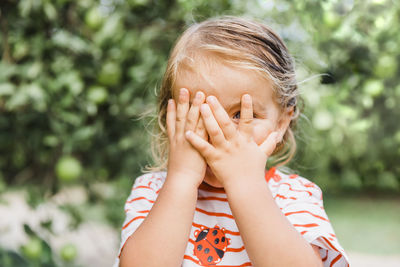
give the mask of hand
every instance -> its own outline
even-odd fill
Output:
[[[199,138],[205,140],[207,143],[207,134],[199,110],[205,99],[205,95],[200,90],[197,93],[189,110],[189,93],[187,89],[181,88],[179,94],[177,107],[175,106],[175,102],[172,98],[168,101],[166,124],[167,122],[167,130],[169,141],[168,171],[168,175],[183,177],[183,179],[190,179],[189,182],[193,182],[198,187],[204,179],[206,168],[206,164],[205,160],[197,150],[188,142],[184,136],[184,132],[189,130],[196,133]]]
[[[273,132],[268,136],[264,142],[259,145],[253,140],[253,125],[252,127],[253,113],[252,100],[250,95],[244,94],[241,100],[241,115],[238,130],[216,98],[212,96],[207,97],[207,104],[201,104],[201,114],[212,145],[191,131],[186,132],[186,137],[205,159],[216,177],[224,187],[233,181],[243,179],[247,180],[256,177],[264,178],[265,165],[270,154],[274,151],[277,142],[278,132]]]

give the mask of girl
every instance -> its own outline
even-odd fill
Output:
[[[317,185],[295,174],[288,175],[276,169],[291,160],[295,151],[295,140],[292,130],[299,114],[298,101],[298,90],[295,79],[294,64],[283,41],[270,28],[256,22],[234,16],[208,20],[192,26],[184,32],[176,44],[170,56],[159,96],[158,134],[153,142],[153,151],[158,164],[151,171],[137,178],[125,206],[126,218],[122,228],[122,241],[116,266],[231,266],[348,266],[348,258],[338,242],[323,207],[322,193]],[[273,167],[265,171],[267,160],[273,161]]]

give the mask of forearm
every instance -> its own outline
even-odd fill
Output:
[[[146,218],[134,233],[127,241],[121,255],[120,266],[136,266],[157,267],[161,266],[174,267],[181,266],[188,240],[193,219],[197,196],[197,189],[195,184],[188,182],[183,184],[183,179],[177,179],[180,177],[168,177],[159,193],[158,197]],[[189,177],[181,177],[186,179]]]
[[[321,266],[321,261],[318,260],[313,249],[291,224],[282,213],[276,204],[262,174],[258,181],[250,182],[244,178],[237,182],[233,182],[225,187],[231,209],[240,232],[247,252],[254,266],[258,267],[263,266]]]

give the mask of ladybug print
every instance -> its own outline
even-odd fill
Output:
[[[201,227],[201,229],[195,231],[195,236],[196,240],[194,244],[194,255],[199,259],[200,263],[204,266],[215,265],[221,261],[226,251],[227,247],[230,243],[230,239],[225,236],[224,228],[221,229],[217,224],[214,228],[209,228]]]

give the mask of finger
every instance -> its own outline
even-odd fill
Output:
[[[205,140],[203,139],[195,133],[191,131],[187,131],[185,134],[186,138],[190,143],[205,159],[209,159],[210,157],[213,153],[215,149],[212,145]]]
[[[205,127],[208,134],[210,138],[211,143],[215,146],[220,146],[224,145],[226,141],[222,131],[219,126],[213,115],[211,110],[208,104],[202,104],[201,107],[201,115],[204,121]]]
[[[204,122],[202,118],[200,116],[198,123],[196,127],[195,133],[202,138],[207,141],[208,141],[208,134],[205,128]]]
[[[273,152],[275,149],[278,139],[278,132],[272,132],[267,138],[259,147],[265,154],[266,156],[270,156]]]
[[[175,134],[175,129],[176,111],[175,102],[173,99],[169,99],[168,102],[166,119],[167,127],[167,131],[168,137],[171,141],[171,139]]]
[[[208,96],[207,99],[207,103],[211,106],[213,114],[223,133],[226,139],[227,140],[231,140],[236,134],[236,128],[228,115],[215,96]]]
[[[203,102],[204,103],[205,96],[203,92],[199,91],[198,91],[195,96],[192,103],[192,106],[191,106],[187,116],[187,119],[185,127],[185,131],[189,130],[194,131],[198,122],[198,120],[200,116],[200,106]]]
[[[253,113],[252,100],[250,95],[246,94],[244,94],[241,99],[241,107],[239,125],[239,131],[245,135],[245,136],[250,138],[252,135],[252,129]]]
[[[179,135],[183,135],[185,127],[186,119],[189,108],[189,93],[187,89],[183,88],[181,88],[179,93],[177,109],[176,116],[176,127],[175,125],[176,130],[175,133]]]

